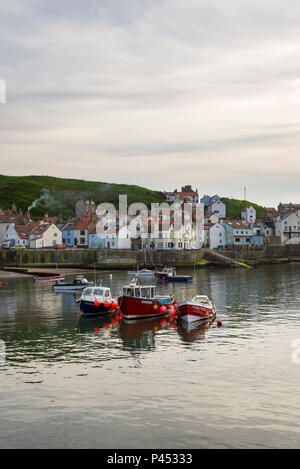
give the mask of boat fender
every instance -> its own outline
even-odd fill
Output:
[[[220,327],[222,326],[222,321],[221,320],[217,320],[217,326]]]
[[[97,300],[94,301],[94,306],[99,307],[101,303]]]

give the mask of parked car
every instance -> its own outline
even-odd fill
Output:
[[[66,245],[60,244],[62,245],[55,245],[54,248],[57,249],[66,249]]]
[[[18,245],[16,246],[12,246],[11,250],[12,249],[17,250],[25,250],[26,248],[26,246],[24,245]]]

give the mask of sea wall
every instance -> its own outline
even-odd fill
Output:
[[[74,267],[97,266],[95,267],[108,269],[119,268],[126,268],[130,266],[147,264],[150,267],[167,265],[182,266],[194,266],[199,267],[211,264],[228,264],[226,261],[222,262],[221,255],[219,261],[214,255],[216,262],[209,254],[209,250],[205,249],[201,250],[151,251],[109,250],[72,249],[60,250],[51,249],[47,250],[0,250],[0,266],[3,267],[57,266]],[[282,260],[288,261],[289,260],[293,261],[300,260],[300,245],[267,245],[263,249],[240,247],[230,251],[220,251],[219,253],[226,257],[236,261],[248,262],[251,264],[261,264],[270,263]]]
[[[148,251],[145,253],[141,251],[121,250],[102,250],[80,249],[72,249],[60,250],[50,249],[48,250],[0,250],[0,266],[16,266],[20,267],[37,266],[52,266],[57,265],[66,266],[93,266],[94,264],[99,267],[111,268],[115,268],[146,264],[150,266],[171,264],[177,266],[182,265],[186,266],[204,263],[202,250],[184,251]]]

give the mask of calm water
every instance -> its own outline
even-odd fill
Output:
[[[300,447],[300,365],[292,361],[293,341],[300,338],[300,264],[278,266],[247,270],[199,270],[191,285],[159,286],[160,293],[173,292],[178,300],[200,293],[207,294],[213,299],[224,327],[218,328],[215,322],[209,328],[198,327],[190,332],[175,322],[157,319],[128,324],[111,325],[100,320],[82,320],[72,293],[54,294],[49,286],[36,286],[31,278],[11,279],[0,288],[0,337],[6,345],[6,360],[0,361],[0,447],[105,448]],[[107,272],[98,274],[105,285],[110,285],[115,295],[127,277],[126,272],[113,272],[112,281]]]

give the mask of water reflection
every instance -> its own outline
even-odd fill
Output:
[[[192,342],[200,340],[204,340],[207,330],[211,328],[213,320],[202,322],[188,323],[179,320],[177,324],[177,330],[181,338],[185,342]]]

